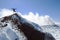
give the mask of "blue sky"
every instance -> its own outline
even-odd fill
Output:
[[[0,0],[0,9],[5,8],[11,9],[12,8],[17,8],[15,9],[23,14],[28,14],[29,11],[30,13],[30,11],[34,13],[37,12],[40,14],[38,15],[48,15],[52,17],[53,19],[54,20],[60,22],[60,17],[59,19],[60,15],[60,0]]]

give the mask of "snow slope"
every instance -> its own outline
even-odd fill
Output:
[[[23,18],[17,14],[13,14],[13,15],[2,17],[4,18],[0,18],[0,40],[55,40],[55,38],[49,33],[45,33],[44,31],[39,25],[29,21]]]
[[[56,40],[60,40],[60,27],[56,25],[44,25],[46,26],[42,26],[42,29],[46,32],[47,32],[51,33]]]
[[[16,26],[17,27],[17,25],[14,25],[14,23],[13,22],[11,22],[12,20],[8,20],[8,19],[5,21],[3,23],[2,21],[4,18],[0,18],[0,40],[27,40],[27,39],[23,32],[21,32],[17,30]],[[8,20],[8,21],[7,20]]]
[[[2,16],[1,17],[3,17],[3,18],[0,18],[0,40],[55,40],[56,39],[57,40],[59,37],[56,37],[54,35],[55,34],[55,32],[56,31],[55,28],[52,27],[50,27],[50,30],[48,30],[49,29],[49,27],[46,26],[46,27],[41,27],[41,26],[39,26],[39,25],[53,25],[53,24],[56,24],[50,18],[47,14],[46,16],[40,16],[39,18],[38,14],[36,16],[34,14],[30,12],[30,14],[28,16],[27,15],[20,15],[20,16],[16,14],[14,14],[14,12],[12,12],[11,10],[5,9],[3,10],[0,13],[2,13]],[[53,32],[51,32],[51,28],[53,28],[52,30]],[[23,16],[21,17],[21,16]],[[28,21],[28,20],[30,20]],[[32,21],[30,22],[30,21]],[[38,24],[40,24],[38,25]],[[48,33],[48,32],[50,32]],[[50,33],[52,33],[50,34]],[[5,14],[5,15],[4,15]],[[23,18],[22,18],[23,17]],[[26,19],[27,19],[27,20]],[[22,25],[22,26],[21,25]],[[55,31],[54,31],[55,30]],[[54,33],[53,33],[54,32]],[[51,35],[52,34],[52,35]],[[54,37],[53,37],[54,36]],[[55,38],[54,37],[55,37]]]

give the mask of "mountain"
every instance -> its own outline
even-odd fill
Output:
[[[55,40],[55,39],[50,33],[44,32],[44,31],[38,24],[31,22],[20,16],[16,13],[15,14],[8,16],[6,16],[2,18],[0,18],[0,40]]]
[[[41,26],[42,29],[46,32],[47,32],[51,33],[56,40],[60,40],[60,35],[59,37],[60,31],[60,26],[59,26],[55,24],[56,25],[47,25]]]

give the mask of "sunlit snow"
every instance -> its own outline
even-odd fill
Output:
[[[27,39],[22,32],[19,32],[19,31],[12,28],[12,26],[15,27],[17,25],[12,25],[12,22],[10,21],[7,23],[6,22],[1,24],[2,26],[2,24],[6,24],[8,25],[7,26],[2,28],[0,25],[0,40],[27,40]]]
[[[23,17],[24,18],[28,20],[38,24],[38,25],[42,26],[43,27],[42,28],[45,32],[49,32],[50,33],[54,36],[56,40],[60,40],[60,27],[48,26],[43,26],[44,25],[55,25],[56,24],[53,19],[49,16],[48,15],[40,16],[38,15],[40,14],[36,14],[36,16],[34,13],[30,12],[29,11],[28,15],[23,15],[19,12],[16,12]],[[9,27],[11,26],[10,22],[9,22],[7,27],[1,30],[1,27],[0,30],[0,40],[15,40],[15,39],[18,40],[25,40],[25,36],[24,39],[23,38],[21,34],[23,33],[19,33],[19,32],[14,30],[11,28]],[[8,16],[13,14],[12,10],[7,9],[3,9],[1,10],[0,11],[0,17]],[[37,29],[39,29],[38,27]],[[20,13],[21,14],[19,14],[19,13]],[[58,22],[57,21],[57,23],[58,23]],[[3,24],[4,26],[4,23]],[[60,24],[60,23],[59,22],[59,24]],[[1,25],[0,24],[0,26],[1,26]],[[15,25],[14,24],[14,26],[15,26]],[[35,25],[34,24],[34,26],[35,26]],[[4,31],[3,32],[3,30],[4,30]],[[19,37],[19,35],[20,35],[20,36]],[[16,39],[16,38],[17,38],[18,39]]]

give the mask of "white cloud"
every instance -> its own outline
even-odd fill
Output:
[[[60,22],[56,22],[54,23],[60,26]]]
[[[35,14],[31,12],[30,11],[28,15],[23,15],[24,19],[25,17],[26,19],[36,23],[42,26],[43,25],[51,25],[55,24],[50,16],[47,15],[43,16],[39,16],[39,14],[37,14],[33,15]]]
[[[0,10],[0,18],[6,16],[12,15],[13,13],[13,11],[8,9],[4,9],[6,8]]]
[[[38,13],[34,14],[33,12],[29,12],[28,15],[22,15],[19,11],[18,14],[19,14],[23,17],[30,21],[34,22],[42,26],[43,25],[51,25],[55,24],[55,23],[50,16],[47,15],[43,16],[39,16],[39,14]],[[4,9],[0,10],[0,18],[6,16],[8,16],[14,14],[12,10],[7,9]],[[60,23],[59,22],[59,24],[60,24]]]

